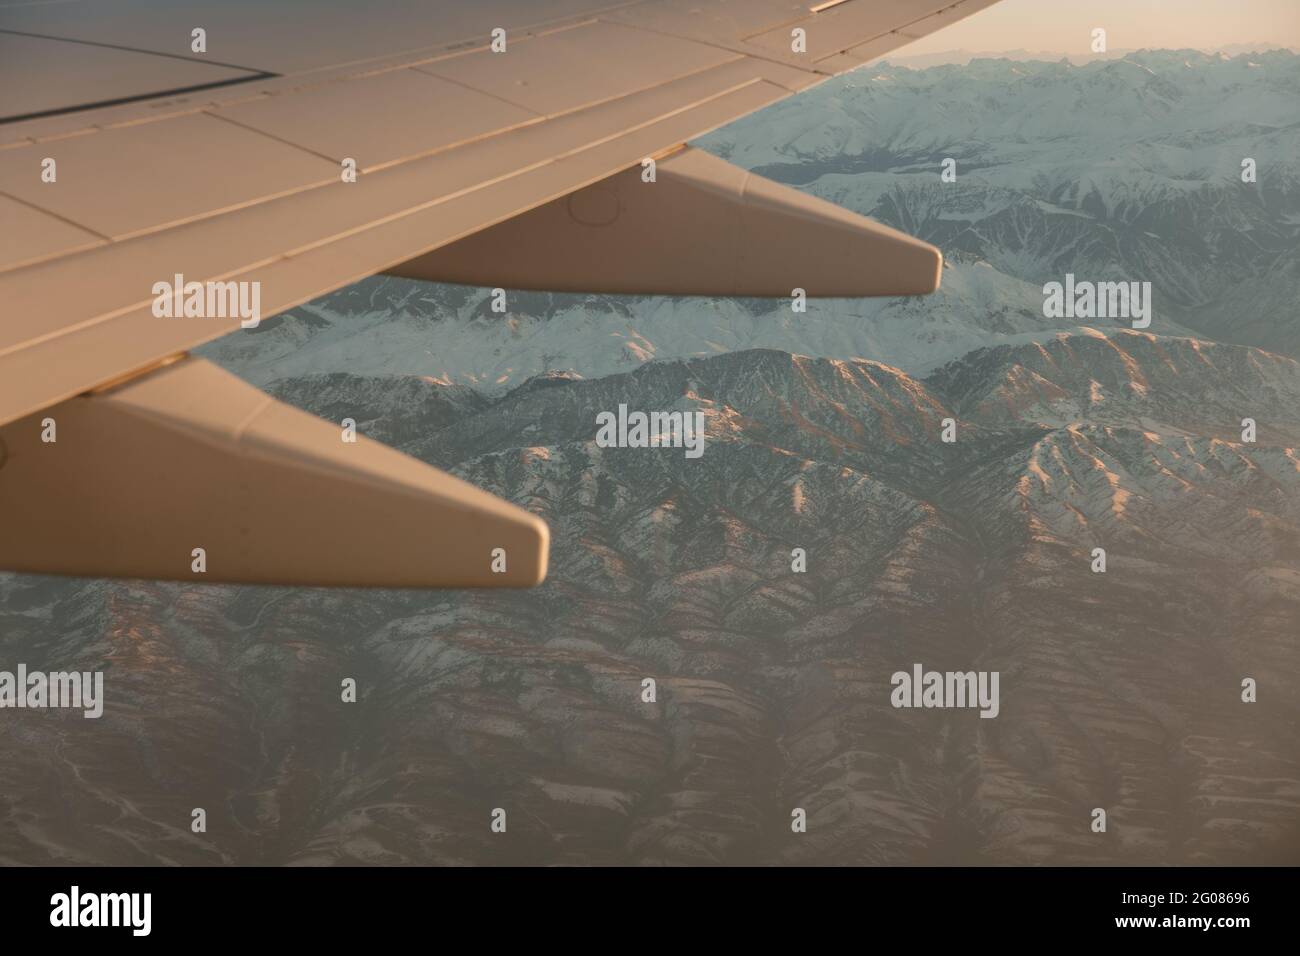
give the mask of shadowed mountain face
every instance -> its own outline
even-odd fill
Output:
[[[1082,333],[975,352],[920,380],[875,362],[813,359],[768,350],[657,364],[591,381],[552,375],[493,398],[432,382],[335,374],[285,380],[279,393],[329,417],[361,408],[362,429],[542,514],[553,527],[552,576],[539,590],[509,593],[348,592],[4,578],[0,586],[0,647],[33,669],[105,668],[105,716],[7,710],[0,754],[6,777],[0,857],[4,862],[473,863],[1066,863],[1295,862],[1300,854],[1296,627],[1300,606],[1300,364],[1246,347],[1130,333]],[[704,412],[708,438],[702,458],[688,459],[680,448],[600,449],[595,415],[619,406]],[[895,709],[890,701],[892,673],[925,669],[1000,672],[1000,711],[992,720],[973,709]],[[1241,442],[1243,417],[1258,421],[1258,442]],[[191,833],[191,810],[207,810],[207,833]],[[358,703],[340,701],[345,677],[358,681]],[[1241,702],[1245,677],[1258,682],[1258,703]],[[507,833],[490,831],[493,809],[507,811]],[[807,833],[791,832],[793,809],[807,811]],[[1108,811],[1107,833],[1090,829],[1096,807]],[[792,549],[805,549],[807,572],[792,572]],[[1106,549],[1106,573],[1093,573],[1094,548]],[[956,442],[941,442],[944,418],[955,419]]]

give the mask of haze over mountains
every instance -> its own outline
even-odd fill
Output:
[[[975,59],[1002,59],[1052,62],[1065,61],[1077,66],[1100,60],[1127,58],[1145,51],[1134,48],[1110,48],[1105,52],[1057,52],[1041,49],[1032,50],[1022,49],[992,51],[988,50],[974,50],[964,47],[925,53],[913,53],[905,49],[889,56],[884,62],[917,70],[943,65],[966,65]],[[1294,53],[1300,50],[1271,41],[1229,43],[1207,48],[1196,48],[1198,53],[1231,57],[1243,54],[1254,54],[1264,51],[1283,50]]]
[[[925,299],[789,304],[510,293],[508,316],[491,313],[485,291],[374,278],[209,347],[205,353],[287,401],[360,430],[536,511],[552,525],[552,572],[544,587],[519,593],[350,592],[0,577],[0,665],[106,670],[104,717],[5,711],[0,755],[6,778],[0,860],[7,863],[1211,863],[1300,862],[1300,465],[1298,56],[1283,52],[1225,59],[1175,50],[1082,66],[1000,60],[914,71],[885,65],[848,76],[706,138],[706,149],[938,243],[949,259],[941,292]],[[1043,318],[1041,285],[1065,275],[1153,282],[1156,318],[1148,331]],[[671,448],[603,449],[594,442],[596,414],[619,407],[704,412],[709,440],[699,460]],[[925,668],[1000,672],[1000,712],[892,708],[891,673]],[[359,703],[340,703],[342,678],[358,680]],[[1240,182],[1244,156],[1258,160],[1258,184]],[[508,834],[489,831],[492,809],[508,810]],[[207,809],[208,833],[190,832],[192,808]],[[957,159],[957,182],[939,181],[942,158]],[[791,832],[792,809],[807,810],[807,833]],[[1242,679],[1258,683],[1258,703],[1242,703]],[[792,549],[807,552],[807,573],[792,572]],[[1107,833],[1090,829],[1097,807],[1108,812]],[[657,681],[657,702],[642,702],[644,679]],[[1243,418],[1256,421],[1257,441],[1243,442]]]

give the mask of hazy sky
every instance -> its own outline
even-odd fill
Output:
[[[1021,49],[1069,54],[1089,54],[1093,27],[1105,27],[1109,49],[1162,48],[1211,48],[1238,43],[1269,42],[1278,46],[1300,47],[1300,0],[1062,0],[1006,0],[904,48],[902,56],[960,49],[982,52]]]

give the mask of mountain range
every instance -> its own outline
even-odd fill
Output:
[[[1147,51],[1085,65],[996,59],[918,70],[871,66],[704,138],[702,148],[938,243],[948,257],[941,291],[925,299],[812,300],[806,315],[775,302],[508,293],[508,314],[491,312],[488,291],[376,277],[206,347],[204,354],[294,405],[361,431],[539,513],[552,527],[551,575],[526,592],[419,592],[221,587],[0,576],[0,665],[106,671],[105,715],[5,712],[2,863],[1094,864],[1293,863],[1300,861],[1300,653],[1300,312],[1297,308],[1299,56],[1283,51],[1227,57],[1180,51]],[[1153,282],[1152,328],[1045,318],[1041,285],[1065,275]],[[702,412],[708,440],[698,460],[671,448],[600,448],[595,416],[619,408]],[[894,708],[890,676],[915,667],[1000,674],[1000,711]],[[1257,159],[1258,183],[1241,182],[1241,158]],[[340,699],[343,679],[357,681],[357,702]],[[946,157],[957,160],[955,183],[939,178]],[[192,809],[202,807],[207,832],[191,831]],[[506,811],[507,833],[490,829],[495,809]]]

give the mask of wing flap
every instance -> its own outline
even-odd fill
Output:
[[[206,113],[195,113],[156,122],[118,128],[46,144],[0,151],[0,191],[97,233],[119,240],[338,180],[338,166],[303,150],[229,123]],[[160,188],[145,192],[112,188],[117,183],[130,181],[143,169],[159,169]],[[56,161],[57,181],[45,182],[41,175],[41,163],[46,156]]]
[[[487,94],[461,86],[416,68],[392,70],[280,95],[254,99],[222,107],[215,115],[287,141],[338,163],[351,157],[361,172],[371,172],[395,162],[427,154],[541,119],[537,113]],[[336,166],[332,178],[339,178]]]
[[[53,256],[64,255],[104,243],[106,239],[11,198],[0,195],[0,221],[5,225],[0,231],[0,270],[19,267],[30,262]]]
[[[554,116],[630,94],[739,59],[742,55],[704,44],[605,22],[588,22],[519,43],[504,56],[485,50],[420,65],[417,69],[485,93],[543,115]],[[582,62],[582,71],[556,69],[556,64]],[[593,76],[601,77],[599,84],[591,81]]]

